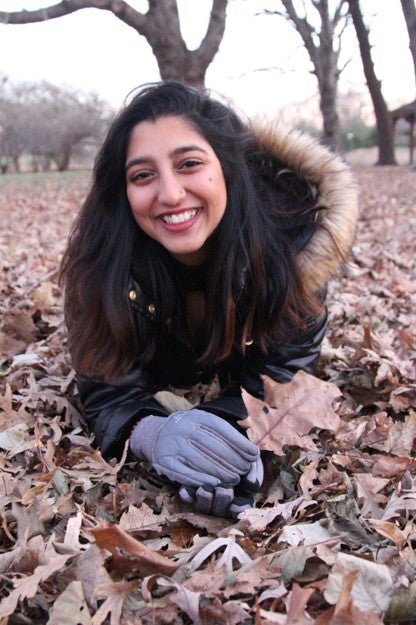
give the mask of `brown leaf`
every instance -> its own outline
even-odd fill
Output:
[[[119,526],[122,530],[132,533],[142,530],[150,530],[153,532],[160,530],[165,522],[172,516],[168,510],[163,510],[158,516],[146,503],[142,503],[139,508],[133,505],[130,505],[127,511],[123,513],[120,519]]]
[[[248,564],[252,562],[251,558],[247,554],[232,537],[230,538],[219,538],[212,541],[201,549],[199,553],[192,559],[190,569],[191,573],[197,570],[203,562],[219,549],[225,548],[224,552],[219,559],[216,565],[216,569],[224,565],[228,576],[233,572],[233,559],[237,560],[242,565]]]
[[[406,543],[413,528],[411,524],[408,524],[404,530],[400,530],[394,523],[386,521],[382,521],[378,519],[369,519],[368,523],[381,535],[388,538],[400,549],[404,547]]]
[[[93,595],[96,587],[111,583],[111,578],[105,567],[105,560],[103,552],[94,544],[92,544],[77,557],[74,568],[74,577],[82,583],[83,593],[88,604],[92,610],[97,610],[97,599]]]
[[[343,584],[343,579],[346,574],[356,573],[351,591],[351,596],[355,607],[363,611],[374,612],[381,615],[387,608],[390,602],[390,598],[393,593],[394,587],[392,578],[389,570],[386,565],[379,564],[347,554],[339,553],[335,564],[328,578],[328,582],[324,594],[328,603],[335,604],[341,595]]]
[[[75,580],[71,582],[54,603],[50,613],[47,625],[92,625],[91,616],[86,602],[84,596],[81,582]]]
[[[238,423],[247,429],[248,437],[261,449],[272,451],[279,455],[284,455],[283,446],[295,446],[305,449],[315,450],[316,446],[308,434],[315,428],[337,431],[341,422],[333,407],[334,400],[342,396],[337,386],[318,379],[300,370],[295,375],[290,383],[282,384],[274,381],[267,376],[263,376],[265,398],[264,402],[253,397],[243,390],[242,394],[249,416]]]
[[[309,506],[314,506],[317,502],[306,497],[302,496],[293,500],[281,504],[277,504],[270,508],[257,508],[245,510],[239,517],[241,526],[257,532],[261,532],[279,516],[287,522],[296,518],[299,513],[303,511]]]
[[[117,525],[110,525],[103,527],[97,527],[91,530],[99,547],[110,551],[113,557],[113,564],[116,569],[122,571],[139,571],[141,575],[146,575],[160,573],[168,575],[173,573],[179,566],[167,558],[153,551],[140,542],[129,535]]]
[[[19,601],[26,598],[30,598],[35,596],[39,584],[50,577],[50,576],[63,568],[67,561],[72,556],[68,555],[57,555],[50,559],[47,564],[38,566],[32,575],[21,579],[16,579],[14,582],[15,589],[10,592],[10,594],[3,599],[0,604],[0,619],[14,613]]]
[[[315,589],[311,588],[301,588],[298,584],[294,583],[292,589],[292,590],[284,601],[287,606],[287,624],[293,623],[297,625],[314,625],[314,619],[306,613],[306,605]]]
[[[98,599],[105,599],[97,611],[92,618],[91,625],[101,625],[106,620],[107,616],[111,613],[110,625],[119,625],[124,603],[128,596],[138,588],[138,581],[131,581],[129,582],[111,582],[107,584],[102,584],[95,589],[93,598]]]
[[[390,456],[380,456],[374,464],[372,470],[372,475],[379,477],[386,477],[390,478],[403,475],[407,470],[416,468],[416,458],[405,458]]]

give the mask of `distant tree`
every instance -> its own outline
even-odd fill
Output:
[[[5,145],[5,132],[4,128],[2,124],[2,116],[1,112],[4,105],[5,99],[5,85],[7,82],[7,77],[0,73],[0,174],[3,174],[7,172],[9,167],[9,160],[6,154]]]
[[[369,40],[369,32],[364,22],[360,7],[359,0],[348,0],[350,12],[355,29],[359,45],[363,69],[367,84],[373,104],[376,122],[378,141],[378,165],[385,165],[396,164],[394,152],[394,147],[392,125],[390,114],[382,93],[381,84],[375,73],[374,64],[371,53],[371,48]]]
[[[68,168],[73,152],[81,142],[88,138],[100,140],[108,121],[109,112],[106,104],[94,94],[85,94],[69,87],[58,87],[47,82],[28,82],[14,84],[10,83],[7,92],[0,101],[0,154],[2,163],[7,163],[12,159],[16,171],[20,171],[20,160],[24,153],[31,158],[34,170],[48,169],[54,161],[58,170],[63,171]]]
[[[2,173],[5,173],[9,169],[11,161],[16,171],[20,171],[20,158],[25,150],[26,140],[24,127],[24,123],[27,118],[27,113],[21,103],[16,99],[13,84],[5,78],[2,83],[2,88],[0,94],[0,160]]]
[[[46,167],[52,160],[59,171],[65,171],[68,167],[75,148],[86,138],[94,138],[98,141],[102,136],[107,120],[106,105],[94,94],[86,94],[68,87],[57,87],[48,83],[41,83],[37,98],[36,109],[38,113],[35,118],[36,125],[32,123],[32,144],[30,152],[33,156],[41,157]]]
[[[123,0],[63,0],[54,5],[36,10],[25,10],[9,12],[0,11],[0,22],[7,24],[24,24],[38,22],[61,17],[85,8],[94,8],[111,12],[119,19],[132,28],[140,35],[144,36],[150,45],[156,58],[162,79],[176,79],[198,87],[204,86],[206,70],[216,54],[224,34],[226,16],[227,0],[213,0],[207,31],[199,47],[192,51],[188,49],[181,34],[178,9],[176,0],[148,0],[149,10],[145,13],[140,12]]]
[[[415,0],[401,0],[402,9],[406,24],[409,36],[409,46],[411,53],[413,61],[415,76],[416,80],[416,9]]]
[[[339,67],[339,61],[342,34],[347,24],[347,17],[348,9],[347,0],[337,0],[331,3],[331,9],[328,0],[305,0],[301,3],[297,3],[293,0],[280,0],[285,11],[273,11],[267,10],[266,13],[281,15],[290,22],[299,34],[306,49],[313,67],[312,71],[317,78],[320,100],[320,108],[323,120],[323,139],[326,144],[335,150],[341,149],[341,136],[339,119],[337,111],[337,95],[339,75],[342,71]]]

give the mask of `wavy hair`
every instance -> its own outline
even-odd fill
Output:
[[[316,309],[317,304],[307,297],[299,276],[288,230],[293,216],[299,226],[299,215],[306,215],[304,202],[312,207],[314,202],[308,189],[302,191],[302,202],[282,184],[276,184],[276,173],[283,167],[271,158],[265,162],[248,125],[244,124],[232,109],[209,95],[174,81],[166,81],[142,87],[116,116],[95,161],[91,188],[72,230],[62,262],[61,276],[65,282],[65,309],[69,335],[69,346],[77,372],[110,381],[126,373],[138,357],[144,362],[149,361],[155,350],[157,339],[166,328],[166,319],[172,315],[178,295],[169,265],[171,257],[164,248],[141,230],[134,219],[126,194],[125,161],[131,130],[142,121],[154,121],[163,116],[177,116],[186,120],[209,142],[220,162],[226,184],[227,204],[223,218],[211,238],[211,249],[216,250],[209,262],[206,299],[217,304],[207,307],[205,322],[207,344],[200,362],[210,365],[229,356],[236,342],[244,352],[246,342],[250,337],[264,352],[277,335],[287,336],[288,328],[302,327],[304,319]],[[133,274],[141,287],[157,304],[158,315],[154,323],[134,314],[127,300],[128,286]]]

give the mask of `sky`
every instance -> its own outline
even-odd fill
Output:
[[[0,25],[0,72],[15,80],[47,80],[55,84],[67,84],[87,92],[94,91],[117,109],[131,90],[141,84],[159,79],[156,61],[145,39],[109,12],[95,9],[85,9],[59,19],[24,25]],[[310,63],[297,33],[280,17],[259,14],[264,7],[276,9],[279,4],[278,0],[229,0],[226,31],[219,51],[207,72],[206,86],[228,98],[249,115],[265,112],[271,114],[300,108],[307,112],[310,106],[313,113],[317,89],[315,77],[310,73]],[[382,83],[384,96],[390,109],[415,99],[415,80],[407,32],[399,0],[360,0],[370,29],[376,72]],[[189,48],[197,47],[207,26],[211,0],[178,0],[183,36]],[[354,32],[351,26],[343,43],[342,64],[347,63],[339,84],[341,92],[353,91],[367,94]],[[0,10],[32,9],[55,4],[57,0],[0,0]],[[146,0],[129,0],[129,4],[142,11],[146,11]]]

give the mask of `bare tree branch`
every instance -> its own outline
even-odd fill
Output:
[[[413,61],[415,76],[416,79],[416,8],[414,0],[400,0],[408,32],[409,38],[409,46]]]
[[[28,11],[0,12],[0,23],[18,25],[45,21],[58,18],[86,8],[94,8],[111,12],[119,19],[146,38],[157,60],[161,77],[177,79],[201,87],[204,83],[206,70],[217,52],[225,30],[227,0],[213,0],[207,31],[198,49],[192,51],[188,50],[181,34],[178,9],[176,0],[149,0],[149,10],[145,13],[141,13],[123,0],[64,0],[49,7]]]
[[[299,33],[314,68],[313,72],[317,78],[320,97],[320,106],[323,118],[324,132],[324,139],[328,145],[335,149],[339,149],[341,145],[341,136],[338,116],[336,107],[337,89],[340,70],[338,66],[340,51],[341,36],[344,30],[343,24],[346,20],[346,14],[343,10],[347,0],[338,0],[334,6],[332,18],[328,0],[309,0],[309,4],[302,0],[304,16],[300,14],[293,0],[281,0],[286,12],[287,18]],[[319,19],[319,24],[315,27],[310,14],[312,10],[317,12],[313,17]],[[341,23],[340,34],[335,35],[336,30]]]

